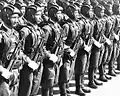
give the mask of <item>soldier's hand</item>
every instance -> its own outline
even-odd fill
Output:
[[[111,46],[112,44],[112,42],[108,39],[106,39],[106,43]]]
[[[58,57],[54,54],[50,54],[49,60],[53,61],[53,63],[56,63],[58,61]]]
[[[74,50],[70,49],[68,49],[70,53],[70,56],[73,57],[74,57],[75,53]]]
[[[7,68],[2,68],[2,72],[1,76],[2,76],[6,79],[12,80],[11,79],[12,76],[13,78],[13,73],[6,69]]]
[[[33,71],[37,69],[38,69],[39,65],[39,63],[38,65],[35,61],[31,60],[29,62],[28,60],[28,65]]]

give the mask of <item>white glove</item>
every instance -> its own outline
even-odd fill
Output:
[[[119,36],[117,35],[115,35],[115,38],[118,42],[119,40]]]
[[[86,45],[85,44],[84,49],[85,51],[90,52],[91,48],[92,47],[90,47]]]
[[[74,57],[75,53],[72,49],[69,49],[70,55],[72,57]]]
[[[39,66],[35,61],[30,60],[28,61],[28,65],[32,70],[33,68],[33,71],[37,69]]]
[[[99,48],[101,48],[102,45],[97,41],[93,39],[95,45]]]
[[[5,79],[9,79],[12,74],[13,76],[13,73],[8,70],[5,68],[4,67],[2,74],[1,74]]]
[[[108,39],[106,39],[106,43],[109,45],[112,45],[112,42]]]
[[[56,63],[58,61],[58,57],[54,54],[50,54],[50,56],[49,60],[53,61],[53,63]]]

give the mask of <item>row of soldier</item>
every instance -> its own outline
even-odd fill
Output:
[[[104,82],[108,82],[107,81],[112,78],[109,76],[116,76],[117,73],[115,65],[117,62],[117,70],[120,70],[120,66],[119,45],[119,41],[120,15],[120,8],[119,1],[97,0],[41,0],[4,0],[0,2],[0,47],[0,73],[1,71],[0,80],[0,96],[37,96],[38,92],[41,85],[41,92],[42,96],[53,96],[53,87],[58,84],[60,91],[60,96],[69,96],[69,82],[72,78],[74,73],[75,77],[75,85],[76,89],[75,93],[81,96],[85,96],[85,93],[91,93],[90,89],[85,88],[84,83],[84,79],[85,73],[88,73],[88,79],[89,81],[88,86],[95,89]],[[108,72],[106,75],[106,66],[108,66]],[[99,78],[96,75],[98,70]],[[101,81],[102,82],[98,82],[97,78]]]

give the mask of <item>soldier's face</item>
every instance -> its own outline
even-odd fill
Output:
[[[19,21],[19,15],[17,14],[13,14],[10,18],[11,23],[13,27],[16,27],[18,25]]]
[[[80,16],[78,11],[75,11],[74,14],[74,15],[77,20]]]
[[[56,16],[59,22],[60,21],[63,19],[63,13],[62,15],[61,11],[58,11],[56,15]]]
[[[112,5],[110,5],[109,13],[110,12],[112,14],[113,14],[112,7]]]
[[[41,18],[42,14],[39,10],[35,15],[35,19],[38,24],[43,21],[42,16]]]
[[[103,9],[100,13],[100,14],[103,18],[104,14],[104,10]]]
[[[90,18],[93,18],[94,12],[93,14],[93,10],[90,10],[89,12]]]

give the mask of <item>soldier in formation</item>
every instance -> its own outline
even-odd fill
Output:
[[[60,96],[70,96],[69,83],[74,74],[75,76],[75,85],[76,89],[75,94],[80,96],[84,96],[92,91],[84,86],[85,76],[86,72],[89,80],[88,87],[96,89],[98,86],[104,84],[101,82],[106,82],[112,78],[112,76],[115,76],[120,73],[120,17],[120,9],[119,0],[2,0],[0,3],[0,66],[0,96],[36,96],[41,88],[41,96],[54,96],[54,86],[58,85],[60,92]],[[98,70],[99,74],[99,79],[96,75]],[[106,68],[106,67],[108,66],[108,72]]]

